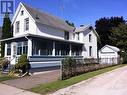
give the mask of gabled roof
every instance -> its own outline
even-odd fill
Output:
[[[109,45],[105,45],[104,47],[102,47],[99,51],[103,50],[104,48],[107,47],[111,49],[116,52],[119,52],[120,50],[120,49],[114,46]]]
[[[82,32],[89,28],[91,26],[89,25],[84,25],[81,27],[77,27],[75,30],[75,32]]]
[[[55,16],[49,14],[41,11],[35,8],[30,7],[30,6],[20,2],[20,5],[18,6],[24,6],[26,10],[27,10],[30,15],[34,20],[36,23],[47,25],[55,28],[61,29],[67,31],[73,31],[74,29],[74,28],[70,26],[63,20]]]
[[[84,25],[84,26],[76,28],[75,30],[76,34],[78,32],[83,32],[91,27],[92,27],[92,29],[96,36],[99,38],[99,36],[95,29],[94,29],[92,25]]]

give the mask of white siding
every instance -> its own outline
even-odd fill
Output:
[[[83,36],[84,34],[83,38],[80,39],[82,39],[84,43],[83,50],[82,54],[84,58],[97,58],[97,37],[93,31],[92,29],[92,31],[88,29],[87,30],[83,32]],[[92,46],[92,56],[89,56],[89,47]],[[89,42],[89,34],[91,34],[91,42]]]
[[[100,52],[99,50],[99,58],[117,58],[118,57],[118,53],[110,48],[108,47],[103,48]]]
[[[21,7],[14,22],[13,25],[13,32],[14,30],[13,35],[14,37],[23,35],[28,33],[35,34],[36,34],[36,25],[29,15],[25,8],[21,6]],[[29,16],[29,30],[27,31],[25,31],[25,19],[28,18]],[[19,31],[20,32],[16,33],[16,22],[19,21],[20,22]],[[21,11],[24,10],[24,14],[22,15],[21,16]]]
[[[107,63],[109,64],[116,63],[116,65],[119,61],[118,60],[119,56],[117,52],[110,48],[106,46],[104,46],[99,52],[100,63],[102,64]]]

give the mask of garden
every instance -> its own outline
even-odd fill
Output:
[[[12,66],[11,64],[10,66],[10,61],[8,59],[4,58],[0,58],[0,81],[4,81],[17,78],[19,77],[23,77],[29,75],[29,72],[30,66],[29,62],[27,58],[27,55],[24,54],[20,56],[16,64]]]

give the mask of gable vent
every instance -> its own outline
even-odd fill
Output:
[[[36,15],[36,19],[39,19],[39,17],[37,13]]]

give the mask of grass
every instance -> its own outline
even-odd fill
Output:
[[[15,79],[15,77],[13,77],[6,75],[0,74],[0,82],[8,80]]]
[[[69,78],[71,79],[63,80],[59,80],[55,82],[44,84],[42,84],[38,86],[31,89],[30,90],[34,92],[39,93],[43,95],[54,92],[57,90],[59,90],[59,89],[67,87],[74,84],[82,81],[93,77],[100,74],[113,70],[123,66],[126,66],[122,64],[121,65],[117,65],[115,66],[109,67],[99,70],[91,72],[86,73],[75,77]]]

